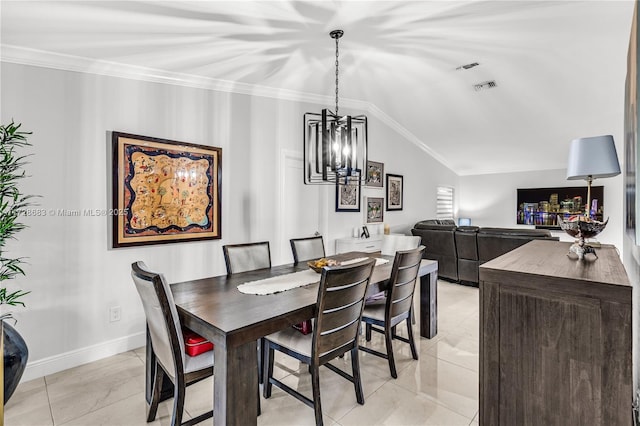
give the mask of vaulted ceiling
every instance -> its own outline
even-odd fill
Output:
[[[565,168],[569,141],[575,137],[605,134],[622,135],[627,50],[634,0],[616,1],[266,1],[58,1],[4,0],[0,3],[2,58],[8,61],[17,50],[36,56],[47,52],[135,66],[196,77],[276,89],[305,96],[325,96],[330,108],[334,89],[334,43],[327,33],[338,27],[346,32],[340,43],[340,107],[363,106],[403,131],[404,135],[461,175],[498,172]],[[474,84],[495,80],[495,88],[475,90]],[[475,62],[480,65],[467,69],[458,67]]]

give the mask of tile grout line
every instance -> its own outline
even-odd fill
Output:
[[[45,385],[45,393],[46,393],[49,410],[49,412],[51,419],[52,424],[55,426],[55,420],[53,414],[49,392],[47,380],[47,376],[43,376],[43,380]]]

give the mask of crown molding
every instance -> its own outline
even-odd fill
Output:
[[[28,48],[12,45],[0,44],[0,61],[10,63],[107,76],[211,90],[222,92],[264,97],[291,101],[312,103],[322,105],[331,105],[335,98],[328,96],[278,88],[199,76],[119,63],[118,62],[101,60]],[[451,170],[457,173],[445,159],[435,152],[425,143],[386,113],[370,102],[346,98],[341,98],[341,106],[366,111],[400,134],[423,151]]]
[[[374,116],[375,116],[388,126],[400,134],[420,149],[432,157],[446,167],[458,174],[448,162],[441,156],[434,151],[420,139],[390,116],[373,104],[370,104],[369,108],[366,110]]]
[[[456,172],[459,177],[464,177],[485,175],[502,174],[527,173],[532,172],[539,172],[559,170],[564,170],[556,165],[550,165],[545,167],[531,168],[525,168],[505,166],[504,167],[488,169],[484,168],[477,168]],[[564,169],[566,172],[566,167]]]
[[[334,97],[278,88],[199,76],[191,74],[173,72],[157,69],[83,57],[40,50],[5,44],[0,44],[0,60],[5,62],[78,72],[131,79],[150,82],[183,86],[232,93],[319,104],[331,104],[335,101]],[[370,103],[351,99],[341,99],[342,105],[352,108],[367,109]]]

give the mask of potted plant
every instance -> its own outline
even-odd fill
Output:
[[[16,388],[25,369],[28,356],[28,352],[26,344],[18,332],[4,320],[14,317],[11,312],[6,310],[6,306],[25,306],[21,299],[29,291],[17,290],[12,291],[7,288],[7,281],[25,274],[23,267],[26,258],[21,257],[13,258],[7,253],[6,245],[9,240],[16,238],[16,234],[27,226],[21,222],[21,217],[28,213],[27,208],[33,205],[32,200],[34,196],[23,194],[18,185],[26,176],[24,169],[26,156],[18,153],[20,149],[30,145],[25,136],[31,133],[19,131],[21,125],[13,122],[7,125],[0,125],[0,310],[0,326],[2,330],[3,338],[0,342],[3,346],[4,378],[4,394],[0,401],[6,403]]]

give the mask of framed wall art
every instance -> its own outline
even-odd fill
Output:
[[[366,197],[366,223],[383,223],[384,197]]]
[[[360,212],[360,195],[361,189],[360,178],[360,174],[358,173],[350,178],[340,178],[336,186],[336,205],[335,212]]]
[[[387,174],[386,176],[387,200],[387,204],[386,208],[388,211],[403,210],[403,175]]]
[[[117,247],[178,242],[221,238],[221,148],[193,144],[117,132],[112,132],[113,156],[113,247]]]
[[[640,174],[637,170],[637,166],[640,165],[640,150],[638,134],[638,119],[640,94],[638,88],[638,55],[637,51],[639,38],[637,10],[634,10],[627,59],[627,71],[625,85],[625,102],[624,107],[625,113],[624,124],[625,132],[624,151],[625,159],[624,163],[625,209],[625,230],[633,245],[640,246]]]
[[[384,165],[382,162],[367,161],[366,174],[366,186],[371,187],[383,187]]]

